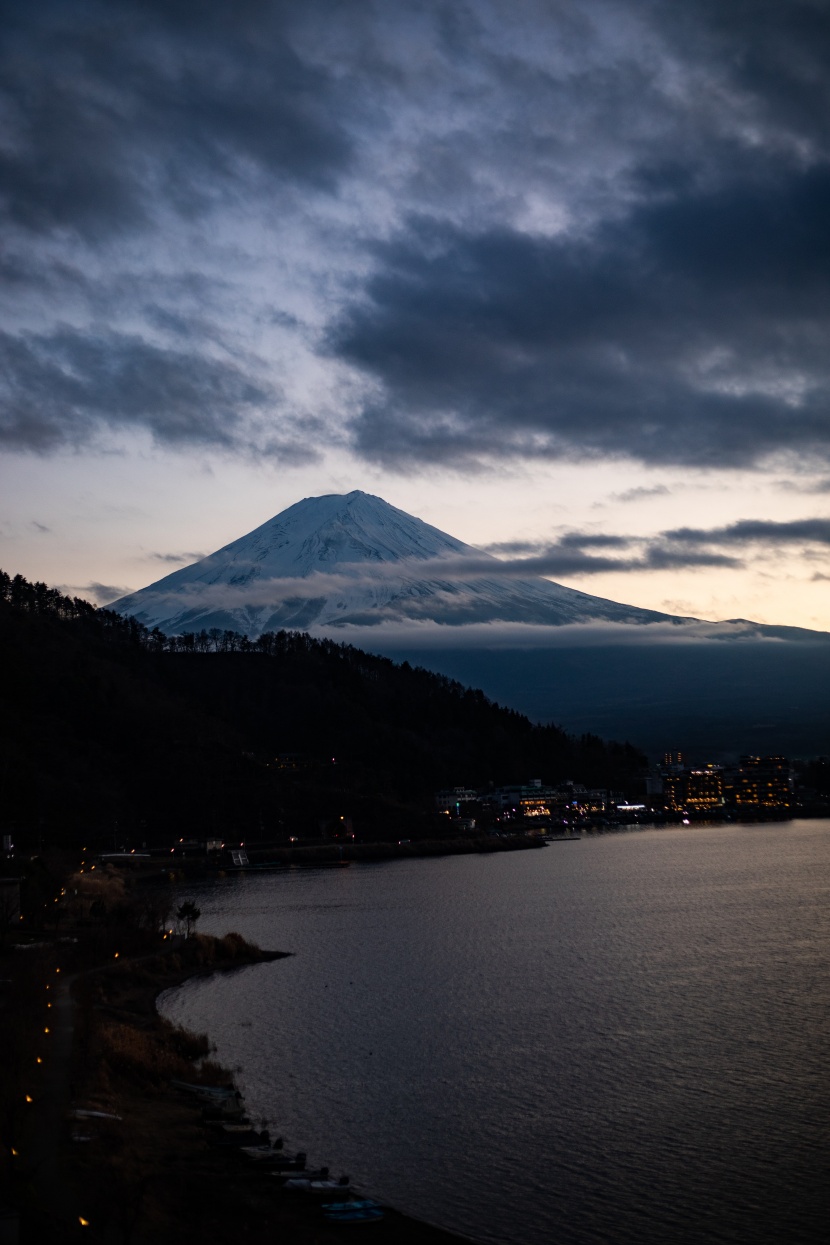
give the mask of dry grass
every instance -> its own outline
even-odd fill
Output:
[[[210,1049],[207,1037],[179,1029],[162,1020],[151,1029],[142,1029],[127,1023],[106,1019],[101,1022],[96,1035],[99,1058],[105,1063],[112,1077],[125,1076],[134,1084],[157,1087],[174,1079],[190,1079],[194,1074],[193,1061],[205,1057]]]

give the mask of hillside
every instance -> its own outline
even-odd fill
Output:
[[[0,695],[0,740],[3,830],[23,841],[163,842],[207,831],[221,837],[277,839],[295,833],[307,836],[337,817],[350,817],[361,839],[435,834],[432,793],[442,786],[572,778],[590,785],[625,786],[644,763],[635,749],[587,735],[575,738],[553,726],[540,726],[450,679],[299,632],[268,633],[253,644],[234,632],[190,634],[171,639],[112,612],[0,572],[0,641],[6,660]]]

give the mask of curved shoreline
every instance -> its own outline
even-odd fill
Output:
[[[476,1245],[474,1240],[405,1214],[384,1203],[384,1221],[373,1226],[372,1239],[388,1245]],[[153,1008],[159,1019],[163,1021],[156,1004],[163,993],[177,989],[193,979],[212,976],[214,972],[223,973],[289,957],[294,953],[267,951],[257,948],[254,956],[245,962],[219,963],[213,968],[182,971],[175,980],[165,981],[153,994]],[[353,1233],[348,1228],[337,1230],[336,1226],[322,1224],[319,1208],[312,1203],[294,1200],[292,1206],[304,1228],[310,1232],[309,1243],[332,1239],[353,1240]],[[299,1245],[305,1238],[298,1235],[293,1238],[292,1245]],[[362,1196],[371,1196],[370,1192],[362,1191]],[[231,1075],[231,1083],[236,1088],[235,1081]],[[300,1226],[299,1221],[295,1226],[295,1232]]]
[[[67,1151],[66,1173],[91,1224],[103,1224],[106,1236],[133,1202],[129,1232],[132,1245],[178,1245],[209,1241],[211,1245],[238,1245],[241,1222],[245,1234],[268,1239],[278,1234],[293,1245],[316,1245],[353,1239],[351,1230],[324,1222],[317,1206],[298,1195],[280,1194],[265,1174],[242,1167],[231,1153],[206,1145],[198,1106],[172,1088],[171,1078],[234,1083],[230,1070],[210,1062],[209,1035],[198,1037],[173,1025],[157,1012],[159,996],[195,978],[223,974],[288,957],[292,953],[265,951],[237,939],[232,957],[220,954],[226,940],[197,935],[155,955],[122,959],[79,974],[75,982],[76,1044],[72,1081],[75,1104],[105,1109],[122,1118],[85,1130],[95,1135],[94,1143]],[[373,1226],[372,1237],[383,1245],[472,1245],[471,1240],[385,1207],[385,1219]]]

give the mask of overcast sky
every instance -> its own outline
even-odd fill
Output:
[[[248,531],[303,496],[363,488],[465,540],[596,595],[705,618],[743,617],[830,629],[830,10],[827,0],[374,0],[203,0],[44,0],[3,5],[0,86],[0,436],[3,448],[0,530],[3,568],[105,598],[147,583]]]

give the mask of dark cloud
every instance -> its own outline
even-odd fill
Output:
[[[743,566],[743,561],[731,555],[699,550],[692,551],[661,546],[657,544],[648,548],[640,566],[635,564],[629,569],[656,570],[669,570],[703,568],[729,568],[736,569]]]
[[[777,483],[775,487],[781,492],[803,494],[822,494],[830,492],[830,478],[823,479],[797,478],[783,480]]]
[[[436,463],[467,468],[510,457],[622,458],[711,468],[756,466],[782,451],[823,461],[830,455],[830,13],[818,0],[521,0],[510,12],[479,0],[425,0],[416,6],[338,0],[42,0],[36,5],[0,4],[0,223],[11,242],[0,263],[15,310],[2,345],[10,375],[3,426],[7,444],[43,451],[81,443],[103,426],[145,428],[165,444],[276,454],[284,462],[307,462],[331,443],[348,444],[360,457],[409,470]],[[306,412],[272,402],[277,383],[313,362],[316,381],[333,363],[347,365],[342,407],[329,419],[295,432]],[[293,344],[276,358],[269,329]],[[344,377],[337,366],[323,377],[317,393]],[[192,274],[194,252],[204,251],[204,273]]]
[[[619,502],[626,503],[634,502],[657,496],[666,496],[670,494],[670,490],[665,485],[657,485],[655,486],[644,486],[634,487],[614,496],[614,500]]]
[[[514,540],[503,542],[497,542],[482,546],[483,550],[497,556],[506,555],[520,556],[539,552],[546,547],[544,542],[524,540]]]
[[[631,538],[619,535],[588,532],[571,532],[563,535],[558,542],[561,548],[583,548],[587,547],[606,548],[622,547],[631,544]]]
[[[733,551],[751,546],[761,546],[767,551],[778,546],[799,546],[804,553],[813,545],[830,546],[830,519],[819,517],[787,521],[743,520],[717,528],[682,528],[666,530],[653,536],[641,536],[573,531],[565,533],[554,543],[515,541],[489,546],[489,552],[500,555],[499,569],[494,573],[515,576],[529,573],[550,576],[577,576],[608,572],[653,571],[702,568],[740,568],[745,562]],[[617,549],[622,556],[598,557],[585,551],[594,548]]]
[[[578,548],[565,546],[561,544],[516,560],[504,559],[494,564],[488,561],[464,561],[450,573],[457,575],[469,576],[473,574],[496,577],[525,578],[529,576],[552,576],[565,577],[595,574],[618,570],[623,571],[634,569],[639,560],[599,557],[584,553]],[[442,568],[442,574],[447,574],[446,570]]]
[[[710,81],[720,79],[749,100],[759,122],[808,137],[814,144],[823,146],[827,142],[826,119],[830,105],[830,84],[826,71],[830,40],[827,5],[821,0],[731,0],[728,5],[715,0],[696,0],[681,6],[648,5],[649,14],[681,59],[710,65]]]
[[[541,238],[502,228],[472,234],[435,219],[414,218],[396,238],[376,248],[378,267],[366,286],[366,300],[347,309],[332,337],[332,349],[380,382],[384,395],[369,402],[354,422],[355,443],[363,455],[391,464],[515,455],[559,456],[626,455],[647,462],[716,467],[750,467],[782,449],[830,457],[830,369],[824,345],[830,326],[830,166],[784,178],[782,183],[735,187],[644,208],[580,241]]]
[[[737,568],[743,564],[734,556],[710,551],[669,547],[656,543],[635,556],[613,557],[600,557],[582,552],[575,541],[568,545],[563,542],[542,552],[512,561],[503,561],[495,567],[482,564],[466,568],[466,573],[476,572],[480,574],[503,575],[519,578],[530,575],[539,575],[547,577],[577,577],[594,574],[639,572],[655,570],[709,568]],[[617,537],[613,542],[614,546],[630,545],[632,541]]]
[[[167,553],[155,552],[149,555],[150,558],[167,564],[178,565],[188,565],[194,562],[199,561],[208,556],[203,552]]]
[[[5,6],[2,94],[10,135],[0,155],[4,207],[11,221],[36,231],[70,228],[91,240],[101,232],[147,226],[161,203],[191,217],[225,194],[236,194],[240,175],[255,173],[330,189],[348,162],[351,148],[338,114],[329,108],[328,70],[299,57],[290,39],[291,4],[227,5],[214,0],[192,7],[126,1],[84,0],[72,5],[47,0],[28,12],[24,6]]]
[[[714,529],[680,528],[667,531],[662,535],[666,540],[682,543],[732,545],[744,545],[758,542],[769,546],[783,544],[805,544],[814,543],[830,545],[830,519],[820,517],[786,521],[758,520],[741,520],[729,525]]]
[[[743,564],[732,554],[666,542],[662,537],[648,538],[572,532],[563,536],[556,543],[509,542],[489,547],[490,552],[498,551],[514,556],[485,557],[471,556],[442,558],[423,565],[437,578],[453,581],[474,577],[526,579],[533,576],[556,577],[575,577],[593,574],[705,567],[738,567]],[[619,550],[622,556],[599,556],[583,551],[594,547]]]
[[[108,585],[96,581],[92,581],[78,590],[87,598],[91,598],[97,605],[105,605],[123,596],[131,590],[122,586]]]
[[[243,414],[274,400],[275,395],[267,386],[257,385],[231,363],[200,355],[159,348],[140,337],[103,331],[93,334],[65,328],[51,334],[15,337],[0,332],[0,442],[10,449],[28,449],[42,452],[90,442],[104,425],[147,430],[158,442],[171,445],[216,445],[235,450],[248,441]]]
[[[623,548],[631,545],[633,538],[619,535],[585,532],[569,532],[560,537],[555,546],[560,550],[579,549],[588,547],[605,548]],[[540,555],[551,549],[550,542],[522,540],[499,542],[486,546],[486,551],[497,556],[506,555]]]

